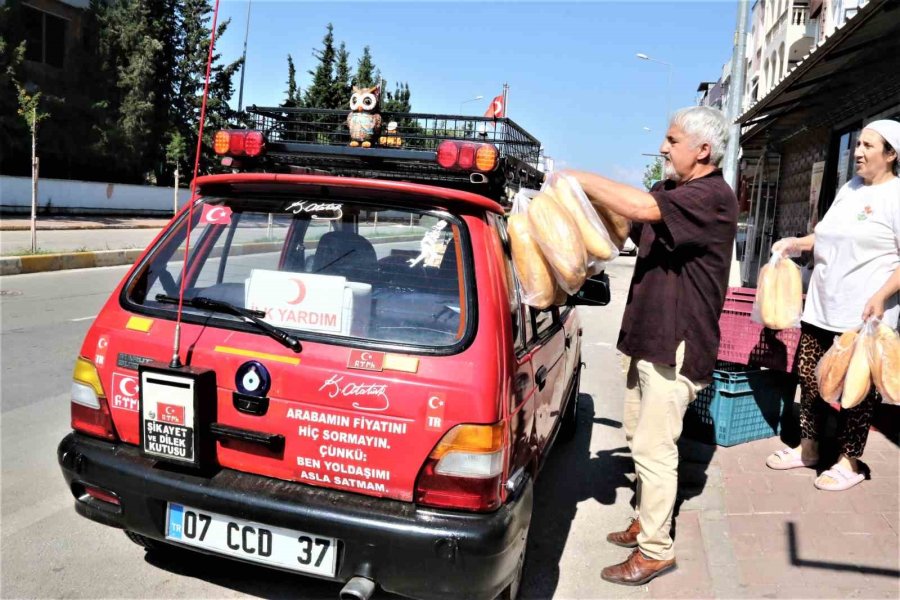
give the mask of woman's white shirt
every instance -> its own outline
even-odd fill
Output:
[[[861,316],[866,303],[887,281],[900,265],[900,178],[895,177],[884,183],[866,186],[859,177],[854,177],[841,188],[833,204],[815,229],[814,268],[807,294],[803,321],[831,331],[844,331],[857,328],[862,324]],[[896,329],[900,310],[900,297],[896,294],[885,303],[884,323]]]

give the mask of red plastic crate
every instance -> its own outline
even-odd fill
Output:
[[[788,372],[792,372],[800,334],[800,328],[777,331],[771,330],[751,320],[752,308],[756,293],[756,288],[728,288],[724,307],[719,322],[721,338],[718,354],[719,360],[757,367],[762,367]]]

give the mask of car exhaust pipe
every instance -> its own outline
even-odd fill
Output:
[[[375,591],[375,583],[373,580],[359,576],[355,576],[347,582],[340,592],[340,600],[369,600]]]

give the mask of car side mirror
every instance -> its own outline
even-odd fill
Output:
[[[610,303],[611,297],[609,279],[605,271],[601,273],[585,280],[584,284],[576,294],[569,296],[567,303],[569,305],[604,306]]]

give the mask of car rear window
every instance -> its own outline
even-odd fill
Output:
[[[462,341],[469,325],[469,254],[464,222],[447,213],[362,203],[357,200],[288,198],[214,198],[203,198],[195,207],[189,245],[186,241],[187,217],[172,226],[167,235],[153,248],[126,288],[125,301],[137,310],[174,318],[176,307],[161,300],[160,295],[177,297],[184,279],[185,298],[203,297],[265,312],[264,320],[302,338],[323,336],[432,347],[454,346]],[[185,320],[215,318],[217,326],[247,328],[241,317],[184,306]],[[186,250],[189,256],[186,269],[183,258]]]

